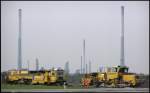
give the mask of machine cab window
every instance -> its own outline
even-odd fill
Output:
[[[117,67],[116,68],[117,72],[124,73],[128,73],[128,67],[124,66],[119,66]]]

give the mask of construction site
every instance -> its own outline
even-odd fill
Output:
[[[18,9],[19,27],[18,45],[18,49],[17,54],[18,54],[17,59],[18,61],[16,69],[11,69],[5,72],[1,72],[1,90],[5,92],[7,91],[20,92],[27,92],[25,91],[34,92],[38,91],[57,92],[114,92],[122,92],[149,92],[149,75],[145,75],[143,74],[130,72],[130,68],[128,66],[125,61],[124,44],[124,15],[124,11],[125,7],[121,6],[120,8],[121,12],[120,11],[121,17],[121,29],[120,34],[121,32],[120,43],[120,47],[121,51],[120,56],[120,64],[119,64],[114,67],[101,67],[97,69],[100,69],[96,72],[92,72],[91,61],[87,62],[86,59],[86,41],[84,38],[81,44],[83,46],[82,49],[82,54],[80,57],[81,59],[80,68],[77,69],[75,73],[70,73],[70,69],[71,62],[67,61],[64,68],[55,68],[45,69],[44,67],[38,66],[43,63],[41,62],[40,64],[39,58],[35,58],[35,65],[36,69],[34,70],[30,70],[29,60],[28,63],[28,67],[26,68],[22,66],[22,9]]]

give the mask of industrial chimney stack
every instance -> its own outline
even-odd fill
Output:
[[[82,75],[83,72],[82,63],[82,55],[81,57],[81,71],[80,69]]]
[[[39,71],[39,61],[37,57],[36,60],[36,71]]]
[[[27,62],[28,66],[28,70],[29,70],[30,64],[29,59]]]
[[[85,64],[86,66],[85,59],[85,40],[83,40],[83,74],[85,74],[86,67]]]
[[[89,73],[91,73],[91,61],[89,59]]]
[[[21,70],[22,68],[22,52],[21,41],[21,37],[22,23],[22,10],[20,9],[18,10],[19,14],[19,31],[18,44],[18,70]]]
[[[124,61],[125,63],[124,54],[124,6],[121,6],[121,28],[122,26],[121,31],[121,55],[120,64],[121,66],[125,66]]]

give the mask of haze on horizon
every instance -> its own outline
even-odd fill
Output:
[[[69,60],[70,68],[70,72],[74,73],[76,69],[80,69],[80,63],[82,52],[83,43],[83,39],[85,39],[86,45],[86,61],[88,64],[90,59],[92,66],[92,73],[98,70],[100,66],[108,67],[120,65],[120,50],[121,18],[121,6],[123,5],[125,8],[125,13],[124,17],[125,25],[125,32],[124,36],[125,40],[125,63],[129,68],[130,72],[142,73],[149,74],[149,1],[85,1],[41,1],[1,1],[1,59],[1,71],[5,71],[11,69],[17,69],[18,43],[18,9],[22,9],[22,66],[27,69],[27,61],[30,60],[30,70],[35,70],[35,59],[38,58],[39,60],[40,68],[43,67],[47,69],[54,67],[59,67],[64,68],[65,63]]]

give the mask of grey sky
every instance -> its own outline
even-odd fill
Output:
[[[17,68],[17,56],[18,23],[18,9],[21,8],[22,10],[22,22],[23,26],[22,31],[22,47],[23,67],[27,69],[27,60],[31,61],[30,62],[30,69],[35,70],[35,62],[36,56],[39,60],[40,67],[44,66],[44,68],[59,67],[65,68],[64,67],[65,62],[70,61],[70,69],[73,73],[75,70],[80,68],[80,57],[82,53],[83,38],[86,40],[86,62],[89,62],[90,59],[92,63],[92,71],[97,71],[99,66],[117,66],[120,62],[120,44],[121,22],[121,5],[125,5],[125,64],[130,67],[130,72],[149,73],[149,1],[124,1],[106,1],[108,2],[100,1],[85,1],[81,2],[77,1],[76,2],[68,1],[55,1],[46,2],[42,1],[38,2],[34,1],[1,1],[1,50],[1,70],[4,71],[10,69]]]

